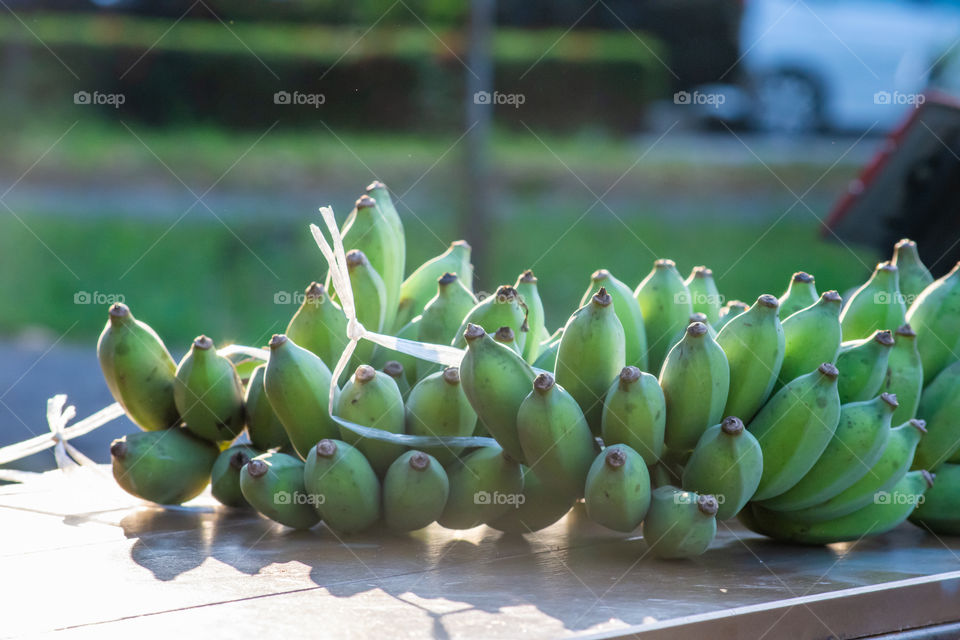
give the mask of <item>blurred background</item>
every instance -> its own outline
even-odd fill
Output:
[[[408,272],[461,236],[474,246],[478,290],[490,291],[530,267],[537,273],[551,331],[575,309],[594,269],[603,267],[635,286],[659,256],[673,258],[685,276],[695,264],[710,265],[725,297],[753,301],[760,293],[782,294],[793,271],[810,270],[821,290],[845,290],[862,282],[887,251],[848,242],[822,226],[831,208],[893,129],[935,88],[950,91],[960,80],[953,53],[960,37],[960,0],[472,0],[391,0],[344,3],[327,0],[153,0],[7,0],[0,11],[0,349],[0,446],[44,432],[45,398],[62,391],[83,417],[111,402],[96,361],[95,344],[110,302],[122,300],[161,334],[176,358],[200,332],[224,342],[263,345],[296,311],[287,295],[326,275],[323,259],[306,230],[321,205],[331,204],[341,221],[372,178],[387,182],[407,229]],[[98,460],[107,460],[107,441],[134,428],[120,420],[74,443]],[[49,451],[12,465],[21,468],[50,468]]]

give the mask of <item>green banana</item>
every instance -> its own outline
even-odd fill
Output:
[[[935,280],[920,258],[917,245],[914,241],[905,238],[895,243],[893,256],[891,261],[899,270],[899,288],[905,299],[905,304],[909,306],[918,297],[922,291]]]
[[[264,388],[266,364],[257,366],[253,371],[247,384],[244,406],[247,431],[253,447],[262,451],[278,448],[287,452],[292,451],[292,445],[283,425],[270,404]]]
[[[905,315],[904,299],[899,288],[899,276],[897,267],[889,262],[883,262],[878,264],[870,279],[852,294],[845,306],[840,318],[844,341],[864,339],[877,330],[892,330],[904,323]]]
[[[176,364],[160,338],[153,329],[146,324],[134,318],[126,304],[117,303],[110,306],[107,324],[100,335],[97,347],[97,354],[106,383],[113,397],[123,408],[130,419],[141,428],[148,431],[168,428],[180,424],[180,416],[174,401],[174,385]]]
[[[180,504],[190,500],[200,494],[210,481],[210,471],[220,451],[215,445],[205,440],[198,438],[182,428],[175,427],[158,431],[138,432],[127,435],[112,442],[110,448],[113,475],[119,485],[127,492],[142,499],[160,504]]]
[[[606,446],[622,443],[629,446],[641,455],[648,466],[654,465],[662,455],[664,445],[666,418],[666,405],[663,391],[655,377],[633,366],[628,366],[621,370],[617,380],[611,385],[605,397],[601,426],[601,435]]]
[[[383,349],[378,349],[374,355],[374,361],[382,366],[386,366],[386,357],[390,357],[402,367],[408,388],[414,386],[418,380],[417,371],[419,359],[411,355],[397,351],[393,352],[388,352]],[[396,337],[415,341],[419,341],[419,324],[423,316],[416,316],[396,333]],[[383,362],[377,361],[383,358]]]
[[[376,332],[382,331],[386,317],[386,290],[381,276],[373,267],[363,252],[355,249],[346,254],[347,267],[354,299],[357,320],[368,330]],[[354,363],[371,362],[375,344],[366,340],[361,340],[356,347],[353,358]]]
[[[818,460],[833,438],[841,415],[841,406],[837,387],[839,372],[831,363],[823,363],[814,371],[790,381],[770,399],[748,425],[749,431],[756,437],[763,454],[763,468],[760,481],[753,500],[765,500],[781,495],[790,489],[806,475]]]
[[[323,439],[311,448],[303,467],[303,478],[307,490],[312,497],[315,508],[328,527],[338,532],[348,534],[368,530],[381,516],[381,484],[374,469],[360,450],[345,442],[332,439]]]
[[[689,292],[673,261],[665,259],[655,260],[653,269],[636,288],[634,295],[639,304],[646,332],[648,365],[650,371],[658,373],[670,346],[668,341],[686,326],[690,315],[693,311]]]
[[[391,377],[396,383],[401,395],[405,401],[411,390],[403,365],[399,361],[391,360],[384,363],[381,371]]]
[[[206,336],[199,336],[194,341],[188,354],[183,358],[178,366],[174,383],[174,399],[178,410],[186,424],[186,428],[196,435],[212,442],[230,441],[243,430],[245,418],[243,402],[244,390],[234,365],[229,359],[217,354],[212,340]]]
[[[245,445],[237,445],[224,450],[217,458],[211,470],[211,492],[214,498],[226,506],[238,508],[249,507],[249,504],[243,496],[240,487],[240,472],[243,466],[253,458],[259,456],[262,452]]]
[[[541,343],[549,337],[545,325],[545,313],[543,305],[538,289],[538,280],[533,271],[528,269],[519,276],[514,287],[518,294],[520,300],[525,306],[527,310],[528,337],[525,342],[523,356],[528,363],[533,363],[538,357],[541,347]]]
[[[264,389],[270,405],[282,424],[291,443],[298,454],[303,458],[320,439],[334,437],[339,434],[338,425],[328,415],[328,402],[331,374],[324,362],[312,352],[300,347],[284,335],[276,333],[269,342],[270,357],[267,363],[264,376]]]
[[[749,305],[744,302],[737,300],[732,300],[725,304],[720,310],[718,319],[713,328],[718,332],[731,320],[749,309]]]
[[[349,256],[352,251],[357,251],[369,261],[370,266],[382,280],[384,296],[381,305],[380,325],[372,325],[360,320],[369,329],[378,331],[393,325],[404,274],[405,249],[402,227],[384,186],[381,184],[370,190],[387,197],[383,204],[368,195],[361,196],[345,222],[342,231],[344,248],[347,252],[349,269]],[[357,298],[358,314],[363,303]],[[388,217],[390,209],[393,213]]]
[[[615,314],[620,322],[624,333],[625,359],[626,364],[630,366],[637,366],[642,370],[648,367],[646,331],[643,317],[640,307],[629,286],[617,279],[607,269],[601,269],[591,274],[591,285],[580,301],[580,307],[587,305],[591,300],[594,292],[603,287],[611,296]]]
[[[909,517],[910,521],[919,526],[940,535],[960,535],[960,465],[952,464],[943,464],[937,471],[935,484],[925,493],[923,501],[919,503]]]
[[[337,405],[336,415],[353,423],[397,434],[404,433],[405,417],[403,400],[396,383],[389,375],[377,371],[369,365],[360,365],[354,375],[344,386],[340,393]],[[405,447],[400,444],[364,437],[341,425],[340,429],[341,439],[355,447],[366,457],[376,472],[382,477],[394,460],[404,452]]]
[[[556,367],[556,359],[561,340],[557,339],[550,342],[542,343],[539,355],[532,365],[535,369],[555,373]]]
[[[519,345],[517,344],[515,335],[513,331],[510,327],[505,326],[497,329],[493,336],[494,341],[512,350],[522,357],[522,352]]]
[[[313,505],[313,497],[308,493],[304,480],[304,463],[294,456],[278,452],[271,452],[260,455],[245,464],[240,473],[240,487],[243,496],[248,503],[261,514],[274,521],[295,529],[309,529],[321,520]]]
[[[878,494],[889,490],[909,471],[917,446],[926,432],[925,423],[921,420],[912,419],[907,422],[890,430],[889,438],[878,460],[862,478],[840,493],[822,503],[803,509],[788,512],[786,517],[805,522],[819,522],[838,518],[863,508],[875,500]]]
[[[784,334],[777,312],[779,304],[774,296],[765,294],[760,296],[752,307],[727,323],[717,336],[717,342],[726,354],[730,370],[730,389],[723,415],[735,415],[748,423],[768,398],[777,379],[784,358],[785,344]]]
[[[892,419],[892,424],[900,424],[916,416],[923,385],[923,373],[919,353],[916,346],[916,334],[908,323],[896,329],[894,336],[894,344],[889,353],[887,370],[880,390],[896,395],[899,405]]]
[[[722,298],[714,280],[712,270],[704,266],[695,266],[686,280],[685,284],[690,294],[693,312],[703,313],[707,318],[706,322],[713,326],[719,319]]]
[[[328,367],[335,367],[349,340],[346,335],[347,321],[343,311],[330,297],[324,287],[315,281],[306,289],[303,302],[288,324],[285,334],[297,344],[321,358]]]
[[[396,248],[396,262],[398,277],[396,281],[396,295],[391,308],[396,309],[399,302],[399,296],[406,265],[406,251],[405,234],[403,224],[386,186],[382,181],[374,181],[366,187],[365,193],[376,201],[380,213],[389,225],[391,229],[391,239]],[[386,326],[391,328],[394,313],[390,312],[391,320]]]
[[[841,373],[838,386],[841,401],[843,404],[862,401],[875,397],[883,385],[886,375],[891,347],[895,344],[890,330],[878,330],[870,337],[866,339],[842,343],[836,363]]]
[[[486,332],[494,332],[501,327],[506,326],[512,329],[516,337],[516,341],[522,354],[527,336],[526,308],[522,304],[515,288],[505,285],[499,287],[494,295],[489,296],[475,305],[462,320],[455,338],[452,342],[453,346],[460,348],[464,348],[466,344],[464,333],[469,324],[475,324],[481,326]]]
[[[576,400],[583,412],[593,433],[600,434],[604,396],[618,373],[625,365],[624,330],[614,311],[611,295],[602,286],[588,303],[576,311],[565,324],[558,351],[556,365],[556,381],[567,390]]]
[[[782,323],[784,335],[784,358],[778,377],[777,388],[781,387],[797,377],[806,374],[823,362],[835,363],[840,349],[842,335],[839,318],[842,307],[842,299],[836,291],[826,291],[817,302],[787,317]]]
[[[781,320],[784,320],[794,313],[817,302],[819,298],[816,288],[814,277],[806,272],[801,271],[793,274],[787,289],[779,300],[780,306],[778,313]]]
[[[542,373],[533,381],[533,389],[520,405],[516,419],[518,436],[526,460],[532,470],[545,482],[549,483],[556,491],[579,498],[583,494],[584,482],[595,455],[596,445],[582,411],[573,396],[556,383],[553,376],[548,373]]]
[[[923,367],[925,385],[935,378],[945,367],[957,359],[955,354],[960,346],[960,263],[957,263],[949,273],[929,285],[911,305],[906,316],[906,322],[910,324],[917,333],[917,346]]]
[[[528,394],[535,376],[530,366],[512,350],[497,343],[479,325],[469,324],[464,334],[467,345],[467,350],[461,362],[459,370],[463,392],[477,414],[479,421],[515,461],[524,462],[524,454],[517,432],[517,411]]]
[[[452,243],[444,253],[427,261],[406,278],[401,286],[396,319],[394,325],[395,329],[403,326],[422,312],[425,305],[436,294],[436,282],[446,272],[455,273],[465,288],[473,292],[473,269],[470,262],[471,248],[467,241],[459,240]]]
[[[413,435],[454,437],[458,436],[467,437],[473,434],[477,424],[477,416],[462,388],[459,370],[455,367],[449,367],[440,372],[434,373],[421,380],[410,392],[405,408],[407,433]],[[444,465],[450,465],[462,451],[462,447],[437,446],[422,449],[434,457]]]
[[[585,506],[588,517],[596,523],[613,530],[629,533],[638,527],[646,514],[651,502],[650,474],[642,457],[630,447],[621,444],[608,447],[598,455],[591,465],[585,481]]]
[[[653,490],[649,509],[643,523],[643,537],[653,555],[660,558],[669,559],[689,558],[700,555],[706,551],[716,534],[717,524],[716,516],[719,507],[717,499],[710,495],[700,495],[682,490],[670,485],[665,485]]]
[[[428,454],[418,451],[409,451],[395,460],[388,469],[383,484],[383,514],[386,525],[393,530],[403,532],[418,530],[434,522],[443,512],[449,492],[449,481],[445,470],[437,460]]]
[[[779,511],[795,511],[823,503],[838,495],[868,474],[881,456],[888,442],[891,430],[891,418],[897,406],[896,398],[888,394],[882,394],[872,400],[846,404],[841,407],[840,418],[833,436],[819,458],[802,479],[786,492],[760,503],[764,508]]]
[[[759,484],[763,470],[763,455],[757,439],[747,431],[739,418],[731,416],[726,418],[719,424],[707,429],[697,443],[683,471],[682,486],[685,490],[715,496],[718,501],[717,520],[725,520],[735,517],[753,496]]]
[[[516,508],[510,509],[503,515],[487,523],[490,527],[506,533],[517,534],[531,533],[545,528],[557,522],[567,514],[577,500],[560,492],[555,491],[551,485],[545,483],[528,467],[522,466],[523,486],[523,501]]]
[[[464,318],[477,302],[472,292],[462,285],[457,275],[448,272],[438,279],[438,293],[425,306],[419,323],[418,340],[423,343],[446,345],[453,341]],[[434,372],[440,370],[440,365],[422,360],[416,360],[416,378],[421,379]]]
[[[667,355],[660,373],[659,382],[664,394],[666,410],[665,442],[668,447],[679,450],[692,450],[707,428],[719,422],[726,404],[730,386],[730,371],[724,351],[710,335],[706,324],[697,322],[688,326],[684,337]]]
[[[706,326],[708,335],[714,340],[715,340],[718,334],[717,330],[711,325],[707,323],[707,318],[706,314],[699,312],[694,312],[689,317],[687,325],[670,340],[670,349],[668,349],[668,353],[685,337],[687,329],[691,325],[695,323],[701,323]]]
[[[960,360],[943,370],[923,391],[918,408],[917,414],[925,419],[927,424],[928,434],[921,442],[917,449],[912,469],[921,469],[936,470],[960,449],[960,422],[957,418],[960,414]]]
[[[924,470],[910,472],[904,475],[887,494],[878,494],[875,501],[858,510],[835,519],[812,523],[793,520],[786,514],[766,510],[754,504],[750,517],[751,529],[779,540],[803,544],[819,545],[837,542],[857,540],[870,535],[878,535],[889,531],[902,523],[912,513],[927,491],[933,484],[933,475]]]
[[[437,521],[442,526],[449,529],[469,529],[498,519],[514,508],[518,507],[523,500],[523,477],[520,465],[499,447],[483,447],[473,451],[447,469],[449,482],[449,495],[443,512]]]

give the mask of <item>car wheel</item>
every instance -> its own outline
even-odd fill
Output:
[[[765,131],[795,135],[814,131],[822,127],[822,97],[816,83],[803,74],[795,72],[779,72],[761,77],[756,86],[757,111],[756,116],[758,126]]]

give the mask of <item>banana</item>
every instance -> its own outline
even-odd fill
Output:
[[[593,297],[593,293],[602,287],[610,294],[616,315],[624,331],[625,361],[628,366],[636,366],[642,370],[648,367],[646,333],[643,316],[639,305],[628,285],[617,279],[607,269],[601,269],[591,274],[591,285],[580,301],[580,307],[587,305]]]
[[[347,267],[356,308],[357,320],[368,330],[378,332],[383,329],[386,317],[386,290],[381,276],[373,267],[363,252],[355,249],[346,254]],[[364,363],[371,361],[375,344],[366,340],[360,340],[354,352],[353,362]]]
[[[718,321],[722,298],[715,283],[712,270],[704,266],[695,266],[685,281],[686,286],[690,294],[693,312],[703,313],[707,318],[706,322],[712,325]]]
[[[923,373],[919,353],[916,346],[916,334],[908,324],[904,324],[895,331],[894,344],[889,353],[887,370],[880,390],[896,395],[899,405],[892,419],[892,424],[900,424],[916,416],[923,385]]]
[[[643,522],[643,537],[653,555],[660,558],[669,559],[689,558],[700,555],[706,551],[716,534],[718,505],[717,499],[710,495],[700,495],[668,485],[653,490],[649,509]]]
[[[650,475],[643,458],[635,451],[624,444],[609,446],[597,456],[590,467],[585,484],[585,506],[588,517],[596,523],[613,530],[629,533],[638,527],[646,514],[651,502]]]
[[[718,503],[717,520],[725,520],[735,517],[753,496],[760,482],[763,470],[763,455],[757,439],[747,431],[739,418],[731,416],[726,418],[719,424],[707,429],[697,443],[683,471],[682,486],[684,490],[716,496]]]
[[[550,485],[557,491],[578,498],[583,494],[584,482],[595,455],[596,446],[583,413],[573,396],[556,383],[552,374],[544,373],[537,376],[533,383],[533,389],[520,405],[516,419],[517,431],[526,461],[537,476]]]
[[[106,383],[113,397],[123,408],[130,419],[142,429],[149,431],[172,427],[180,424],[180,416],[174,401],[174,385],[176,364],[156,332],[146,324],[135,319],[126,305],[121,302],[110,306],[108,320],[98,340],[97,354]]]
[[[725,304],[720,310],[718,319],[713,328],[718,332],[731,320],[749,309],[749,305],[744,302],[737,300],[732,300]]]
[[[288,324],[285,334],[297,344],[321,358],[328,367],[334,367],[338,361],[349,340],[346,335],[347,321],[343,311],[330,297],[324,287],[314,281],[306,290],[303,302]]]
[[[904,300],[899,288],[899,276],[897,267],[889,262],[883,262],[878,264],[870,279],[852,294],[845,306],[840,318],[844,341],[864,339],[877,330],[892,330],[904,323],[905,313]]]
[[[825,502],[804,509],[788,512],[785,517],[808,523],[825,521],[841,517],[858,510],[873,502],[877,495],[890,489],[909,471],[917,446],[926,431],[924,420],[911,420],[891,430],[888,441],[879,459],[862,478],[840,493]]]
[[[716,329],[708,323],[706,314],[698,312],[694,312],[689,317],[687,325],[670,340],[670,349],[668,349],[668,353],[685,337],[687,328],[694,323],[703,323],[707,328],[707,332],[710,337],[715,340],[718,334]]]
[[[425,305],[419,324],[417,340],[424,343],[446,345],[451,343],[457,335],[457,331],[465,317],[477,302],[472,292],[462,285],[457,275],[448,272],[438,279],[438,293]],[[432,373],[440,370],[440,365],[417,359],[416,364],[417,379],[421,379]]]
[[[320,358],[311,352],[300,347],[284,335],[276,333],[269,342],[270,354],[264,376],[264,388],[270,405],[283,425],[289,439],[298,454],[304,459],[311,449],[320,439],[335,437],[339,434],[338,425],[328,416],[328,401],[331,378],[330,371]]]
[[[266,365],[260,365],[253,370],[247,385],[244,404],[246,425],[248,434],[253,447],[262,451],[277,448],[286,452],[292,452],[293,447],[282,423],[270,404],[264,388]]]
[[[392,353],[391,351],[387,357],[387,351],[383,349],[378,349],[373,357],[375,363],[385,366],[388,356],[398,363],[402,367],[408,387],[412,387],[418,381],[417,370],[420,360],[414,356],[397,351]],[[419,339],[419,324],[423,316],[416,316],[396,333],[396,337],[416,341]],[[383,362],[379,362],[382,358]]]
[[[397,295],[391,308],[397,309],[401,284],[404,277],[406,262],[406,251],[405,234],[403,224],[385,184],[380,181],[374,181],[366,187],[365,193],[376,201],[380,213],[389,225],[391,229],[390,238],[396,248],[396,262],[398,277],[396,284]],[[392,322],[387,324],[388,327],[392,326]]]
[[[522,466],[523,486],[523,501],[516,508],[510,509],[503,515],[487,523],[490,527],[506,533],[517,534],[531,533],[545,528],[557,522],[567,514],[577,500],[554,490],[552,486],[541,481],[528,467]]]
[[[403,365],[399,361],[391,360],[384,363],[381,371],[391,377],[395,382],[405,402],[411,390]]]
[[[332,439],[323,439],[311,448],[303,467],[302,476],[315,508],[328,527],[338,532],[348,534],[368,530],[381,516],[381,485],[376,473],[360,450],[345,442]]]
[[[483,447],[473,451],[447,469],[450,489],[446,505],[443,512],[437,521],[442,526],[449,529],[469,529],[498,519],[522,503],[523,477],[520,465],[499,447]]]
[[[907,519],[934,483],[932,474],[924,470],[907,473],[894,485],[889,493],[877,495],[875,501],[858,510],[835,519],[812,523],[793,520],[786,514],[766,510],[755,504],[747,520],[751,529],[779,540],[803,544],[817,545],[837,542],[857,540],[870,535],[878,535],[891,530]]]
[[[710,335],[707,325],[701,322],[695,322],[687,327],[684,338],[668,353],[660,373],[659,382],[664,394],[666,410],[665,442],[668,447],[679,450],[689,450],[694,448],[705,430],[720,421],[727,399],[730,387],[730,371],[724,351]]]
[[[842,334],[839,319],[842,308],[842,299],[836,291],[826,291],[817,302],[792,314],[782,322],[784,337],[784,357],[778,378],[777,389],[799,376],[809,372],[823,362],[835,363],[840,349]]]
[[[726,354],[730,370],[730,389],[723,415],[735,415],[748,423],[768,398],[777,379],[784,358],[785,344],[784,334],[777,312],[779,302],[773,295],[765,294],[760,296],[752,307],[727,323],[718,334],[717,341]]]
[[[359,198],[344,224],[342,232],[344,248],[348,253],[348,266],[350,252],[356,251],[365,256],[371,267],[382,280],[384,298],[381,305],[382,314],[378,328],[361,320],[364,326],[376,331],[392,326],[397,308],[404,271],[405,253],[403,231],[385,188],[381,184],[370,190],[387,197],[383,205],[368,194]],[[362,303],[357,297],[358,313]],[[389,220],[388,210],[393,210]]]
[[[545,325],[545,312],[538,288],[538,280],[533,271],[528,269],[519,276],[514,287],[518,294],[520,300],[525,306],[527,310],[528,337],[525,342],[523,356],[528,363],[533,363],[538,357],[541,347],[541,343],[549,337]]]
[[[234,365],[230,360],[217,354],[212,340],[206,336],[199,336],[194,341],[188,354],[183,358],[178,366],[174,383],[174,399],[178,410],[186,424],[186,428],[196,435],[212,442],[230,441],[243,430],[245,417],[243,403],[244,391]]]
[[[795,379],[784,386],[768,401],[747,427],[756,438],[763,452],[763,468],[760,481],[753,500],[765,500],[781,495],[790,489],[806,475],[818,460],[833,438],[841,415],[841,407],[837,386],[839,372],[835,366],[824,362],[813,372]]]
[[[522,353],[527,336],[528,330],[526,319],[526,309],[522,304],[516,289],[510,286],[504,285],[499,287],[494,295],[490,296],[479,302],[469,311],[459,327],[457,334],[452,343],[455,347],[464,348],[466,344],[464,333],[469,323],[478,325],[488,332],[494,332],[501,327],[506,326],[511,328],[515,334],[517,343]]]
[[[794,313],[817,302],[819,298],[816,288],[814,277],[806,272],[801,271],[793,274],[787,289],[780,299],[779,318],[784,320]]]
[[[479,421],[515,461],[524,462],[524,455],[517,432],[517,411],[529,392],[535,376],[530,366],[512,350],[497,343],[479,325],[469,324],[464,334],[467,345],[467,350],[461,362],[459,370],[463,392],[477,414]]]
[[[880,391],[885,379],[891,348],[895,343],[890,330],[878,330],[870,337],[866,339],[842,343],[836,363],[841,373],[838,385],[841,403],[859,402],[875,397]]]
[[[459,240],[452,243],[444,253],[429,260],[414,271],[401,285],[397,315],[394,325],[395,329],[401,327],[421,313],[427,302],[435,295],[437,280],[447,272],[454,273],[466,289],[473,292],[473,268],[470,261],[471,255],[471,247],[465,240]]]
[[[409,451],[395,460],[388,469],[383,484],[383,513],[385,522],[389,529],[401,532],[418,530],[434,522],[443,512],[449,492],[449,481],[445,470],[437,460],[428,454],[418,451]]]
[[[250,506],[242,494],[240,487],[240,472],[243,466],[252,459],[262,454],[262,452],[244,445],[239,445],[228,448],[219,454],[211,470],[211,493],[215,499],[225,506],[240,508],[245,508]]]
[[[493,336],[494,341],[512,350],[522,357],[522,352],[519,345],[517,344],[515,335],[513,331],[510,327],[505,326],[497,329]]]
[[[593,433],[600,434],[604,396],[618,373],[625,365],[625,345],[623,328],[614,311],[612,297],[602,286],[588,303],[576,311],[565,324],[558,351],[556,365],[556,381],[570,393],[583,411]]]
[[[138,432],[127,435],[112,442],[110,448],[113,475],[119,485],[127,492],[142,499],[160,504],[181,504],[199,495],[208,484],[212,467],[219,453],[218,449],[214,444],[194,436],[184,429],[174,427],[158,431]]]
[[[960,263],[957,263],[949,273],[927,286],[910,306],[905,319],[917,333],[917,345],[923,367],[925,385],[935,378],[945,367],[957,359],[955,354],[960,346]]]
[[[462,388],[459,370],[455,367],[448,367],[443,371],[432,374],[421,380],[411,391],[405,406],[407,432],[412,435],[439,436],[471,436],[474,432],[477,422],[477,414],[471,406]],[[450,465],[462,451],[461,447],[438,446],[422,449],[427,453],[433,456],[443,465]]]
[[[605,397],[601,425],[601,433],[604,443],[608,446],[621,443],[626,444],[639,453],[649,467],[656,464],[663,452],[666,420],[666,404],[663,391],[655,377],[633,366],[628,366],[621,370],[618,378],[610,387]]]
[[[304,463],[296,457],[278,452],[271,452],[260,455],[245,464],[240,473],[240,487],[244,499],[261,514],[274,521],[295,529],[308,529],[317,524],[320,519],[310,501],[304,481]]]
[[[960,465],[952,464],[943,464],[936,473],[936,482],[926,493],[923,499],[909,517],[910,521],[919,526],[940,535],[960,535]]]
[[[919,257],[917,245],[914,241],[905,238],[895,243],[893,256],[891,261],[899,270],[899,288],[905,299],[905,304],[910,305],[920,294],[923,290],[933,282],[934,278]]]
[[[779,511],[795,511],[823,503],[838,495],[868,474],[880,458],[889,439],[891,430],[891,418],[897,406],[896,398],[888,394],[882,394],[873,400],[846,404],[841,407],[839,422],[832,438],[817,461],[802,479],[787,491],[775,497],[759,502],[764,508]]]
[[[636,288],[634,295],[639,304],[646,332],[648,365],[650,371],[658,373],[670,346],[668,341],[686,326],[690,315],[693,311],[688,290],[673,261],[663,259],[655,261],[653,269]]]
[[[397,434],[404,434],[405,420],[403,400],[396,383],[389,375],[377,371],[369,365],[360,365],[354,375],[341,390],[337,404],[336,415],[353,423]],[[340,426],[341,439],[355,447],[365,456],[375,471],[382,477],[394,460],[404,452],[404,445],[362,437],[344,426]]]
[[[960,449],[960,422],[957,418],[960,414],[960,360],[943,370],[923,391],[918,408],[917,414],[926,420],[928,433],[918,446],[912,469],[921,469],[936,470]]]
[[[557,339],[550,342],[545,342],[541,344],[539,355],[532,366],[537,369],[555,374],[556,366],[556,359],[561,340]]]

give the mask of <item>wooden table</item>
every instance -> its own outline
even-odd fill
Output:
[[[141,503],[90,471],[65,477],[57,472],[23,484],[0,486],[0,572],[3,594],[0,636],[38,635],[65,628],[69,637],[232,636],[246,638],[319,637],[350,638],[549,638],[563,636],[666,638],[845,638],[960,620],[960,538],[937,538],[907,524],[884,537],[818,548],[793,547],[770,542],[731,523],[722,524],[711,550],[696,560],[665,562],[650,557],[640,536],[625,538],[592,525],[578,509],[549,529],[526,537],[504,535],[484,527],[456,533],[434,526],[406,537],[377,532],[340,539],[324,527],[296,533],[255,515],[219,507],[207,494],[176,511]]]

